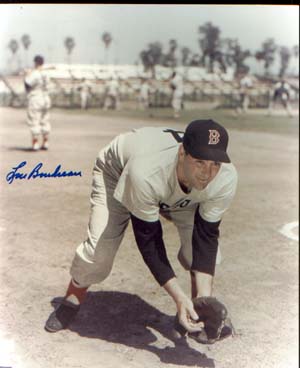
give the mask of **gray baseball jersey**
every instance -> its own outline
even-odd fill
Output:
[[[177,177],[176,168],[178,157],[178,149],[181,142],[181,137],[183,133],[174,131],[168,128],[158,127],[147,127],[134,130],[116,137],[102,152],[100,159],[105,162],[105,170],[108,170],[117,182],[114,197],[120,202],[135,216],[145,221],[152,222],[159,220],[160,210],[177,211],[186,210],[200,203],[199,211],[202,218],[209,222],[218,222],[229,205],[235,193],[237,184],[237,173],[233,164],[222,163],[218,173],[205,189],[201,191],[194,189],[188,194],[181,189]]]
[[[25,82],[30,88],[28,95],[29,98],[36,97],[45,98],[45,96],[48,96],[48,92],[49,78],[46,74],[39,70],[34,70],[28,74],[25,78]]]

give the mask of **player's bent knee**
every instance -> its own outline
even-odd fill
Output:
[[[109,275],[112,269],[112,263],[107,264],[94,262],[90,263],[85,261],[77,256],[75,256],[71,268],[70,273],[73,279],[74,279],[81,285],[90,285],[99,283],[105,280]]]
[[[82,260],[84,262],[88,263],[92,263],[94,262],[95,248],[92,243],[87,240],[83,242],[77,247],[76,252],[75,259],[77,258]]]

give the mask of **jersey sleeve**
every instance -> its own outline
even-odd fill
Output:
[[[24,80],[24,81],[28,86],[33,87],[36,85],[37,81],[37,76],[35,71],[30,72],[27,76],[26,74],[26,76]]]
[[[137,218],[131,214],[132,225],[136,241],[144,261],[150,270],[152,274],[158,283],[162,286],[168,281],[175,276],[175,274],[169,261],[167,255],[166,250],[163,239],[162,232],[162,227],[160,221],[150,222],[143,221]]]
[[[233,199],[236,192],[238,178],[235,170],[230,178],[224,184],[218,193],[200,204],[199,209],[199,213],[202,219],[208,222],[217,222],[221,220],[223,215],[229,207]]]
[[[143,170],[139,170],[134,164],[128,163],[122,173],[120,177],[113,196],[126,207],[131,214],[140,219],[145,221],[152,222],[159,220],[159,203],[156,197],[156,194],[149,181],[147,178],[143,177]]]
[[[219,226],[221,221],[215,222],[206,222],[200,215],[198,210],[195,215],[193,232],[192,241],[192,252],[193,256],[192,263],[192,270],[196,270],[214,276],[215,272],[215,268],[218,245],[219,231]]]

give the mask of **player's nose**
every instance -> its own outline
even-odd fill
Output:
[[[212,173],[213,163],[212,161],[205,161],[205,165],[203,167],[203,173],[209,177],[210,177]]]

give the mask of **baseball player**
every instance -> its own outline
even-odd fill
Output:
[[[148,83],[146,78],[141,78],[141,82],[139,94],[138,98],[139,106],[140,109],[143,110],[147,109],[149,106],[149,100],[150,88],[149,83]]]
[[[184,269],[190,272],[191,282],[192,298],[211,296],[218,248],[219,226],[223,215],[230,205],[235,193],[237,184],[237,173],[226,152],[228,143],[228,134],[224,127],[212,120],[195,120],[188,125],[184,133],[161,127],[144,127],[118,136],[99,153],[94,163],[90,218],[86,239],[77,248],[70,271],[72,277],[62,303],[48,318],[44,329],[50,332],[55,332],[67,327],[78,313],[80,306],[84,301],[89,286],[101,282],[108,277],[129,221],[131,221],[137,245],[145,263],[160,286],[164,288],[173,300],[177,308],[179,323],[190,333],[202,330],[202,325],[192,322],[198,318],[191,299],[182,289],[169,261],[164,243],[160,215],[173,222],[177,228],[180,240],[178,259]]]
[[[81,105],[81,109],[87,109],[88,107],[88,103],[91,95],[92,87],[89,81],[88,81],[84,78],[83,77],[81,83],[78,88],[78,89],[80,93]]]
[[[173,115],[175,119],[179,118],[181,109],[182,108],[183,90],[183,80],[182,76],[174,72],[171,79],[170,86],[172,90],[172,100],[171,104],[173,108],[174,113]]]
[[[27,120],[32,136],[32,149],[35,151],[39,150],[40,148],[46,150],[49,148],[49,136],[51,129],[49,118],[49,110],[51,106],[51,100],[48,91],[49,79],[43,70],[44,59],[41,55],[34,56],[34,69],[28,72],[24,79],[24,84],[28,99]],[[42,136],[42,141],[41,146],[39,140],[40,136]]]
[[[289,84],[283,79],[281,80],[275,84],[274,88],[271,89],[270,94],[270,99],[268,111],[268,115],[271,116],[278,101],[279,102],[283,105],[283,106],[289,117],[293,117],[293,115],[291,107],[289,101],[292,90]]]
[[[118,81],[116,77],[112,76],[109,80],[106,86],[106,90],[104,104],[104,110],[106,110],[110,108],[118,110],[120,101],[119,100],[119,90],[120,86]]]
[[[249,96],[250,91],[253,86],[253,82],[251,77],[246,73],[241,78],[239,82],[239,99],[240,97],[239,105],[237,108],[237,114],[242,113],[242,112],[246,114],[248,111],[249,106],[250,102],[250,94]]]

